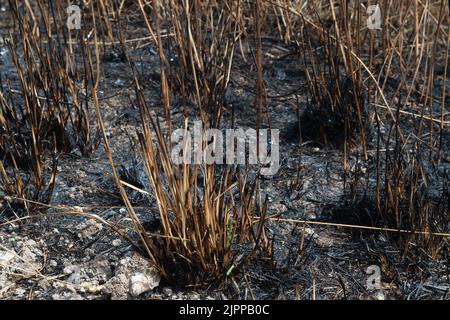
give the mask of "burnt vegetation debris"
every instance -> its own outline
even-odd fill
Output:
[[[316,298],[316,277],[309,264],[317,266],[311,250],[326,251],[328,262],[319,266],[336,275],[335,293],[319,292],[325,298],[348,298],[348,277],[337,261],[348,258],[343,250],[355,251],[348,242],[334,248],[328,228],[351,226],[352,234],[363,240],[353,245],[372,249],[370,259],[386,267],[385,282],[396,283],[395,298],[414,294],[401,284],[401,273],[406,263],[408,278],[416,255],[418,269],[428,258],[439,267],[447,262],[450,213],[449,180],[450,171],[449,92],[450,7],[447,1],[385,1],[377,7],[382,14],[372,29],[366,1],[284,1],[182,0],[131,1],[99,0],[80,3],[79,28],[69,27],[66,2],[42,0],[28,1],[1,1],[2,11],[0,58],[0,221],[10,221],[54,214],[59,205],[83,206],[84,197],[76,198],[75,188],[93,184],[95,199],[122,206],[131,225],[122,235],[152,263],[167,283],[183,287],[220,288],[231,297],[244,298],[238,284],[258,287],[245,293],[245,297]],[[175,164],[171,159],[173,131],[187,126],[197,119],[206,128],[281,129],[280,172],[260,180],[259,168],[250,165],[196,164]],[[380,233],[399,254],[388,255],[376,238]],[[295,210],[280,209],[285,197]],[[362,296],[362,285],[353,289],[353,298]],[[354,256],[355,265],[362,266],[362,256]],[[308,289],[302,292],[299,283],[308,284]],[[327,182],[314,178],[326,174]],[[114,223],[114,230],[120,230],[121,223]],[[286,159],[295,159],[295,168]],[[321,226],[313,230],[309,222]],[[84,168],[88,178],[79,174]],[[70,198],[82,203],[66,202]]]

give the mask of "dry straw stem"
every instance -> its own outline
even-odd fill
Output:
[[[426,231],[406,230],[392,228],[378,227],[374,227],[361,225],[345,224],[333,223],[322,221],[301,220],[293,219],[287,219],[275,217],[267,217],[266,219],[267,221],[280,222],[295,223],[302,224],[315,225],[336,227],[343,228],[347,228],[364,230],[379,231],[397,233],[416,235],[434,236],[443,237],[447,238],[450,237],[450,233],[430,232]]]
[[[29,215],[12,219],[0,224],[0,227],[11,225],[18,222],[35,219],[48,218],[54,216],[81,216],[87,218],[96,220],[110,228],[136,248],[139,248],[134,241],[129,238],[124,231],[120,230],[121,229],[114,224],[102,218],[97,214],[88,213],[88,211],[93,211],[100,208],[96,206],[90,207],[65,206],[63,205],[52,205],[36,201],[29,199],[24,199],[30,206],[32,205],[47,209],[51,209],[55,210],[51,213]],[[21,198],[8,196],[3,199],[9,201],[13,199],[17,200],[21,200]],[[123,208],[121,207],[111,207],[103,207],[107,210],[118,208]]]
[[[394,112],[399,112],[402,114],[413,117],[414,118],[422,118],[425,120],[433,121],[434,122],[441,125],[443,127],[450,126],[450,121],[447,121],[443,120],[444,116],[441,116],[441,119],[438,119],[421,114],[405,111],[404,110],[390,109]],[[387,109],[387,107],[377,104],[374,103],[373,105],[377,107]]]

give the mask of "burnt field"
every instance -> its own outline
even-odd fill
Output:
[[[450,156],[450,66],[450,10],[448,1],[368,1],[234,0],[168,0],[24,1],[0,1],[0,299],[292,299],[309,300],[375,299],[448,300],[450,296],[449,218]]]

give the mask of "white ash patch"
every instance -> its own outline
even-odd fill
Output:
[[[103,225],[95,220],[96,219],[89,219],[87,220],[76,227],[77,231],[77,234],[81,241],[82,240],[91,240],[95,238],[103,229]]]
[[[34,240],[25,238],[13,232],[7,234],[3,233],[0,233],[0,298],[4,298],[14,293],[17,296],[23,296],[24,293],[16,285],[17,281],[21,279],[25,279],[40,275],[41,272],[44,267],[46,247],[45,243],[42,240],[38,242]]]
[[[103,287],[102,292],[107,295],[111,296],[112,299],[126,299],[130,297],[135,298],[156,288],[159,284],[161,278],[157,270],[152,266],[148,260],[136,253],[131,253],[120,260],[116,269],[115,274]]]

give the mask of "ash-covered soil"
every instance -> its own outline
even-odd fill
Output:
[[[450,286],[450,264],[447,246],[433,259],[412,241],[408,253],[402,250],[391,233],[382,231],[367,231],[320,224],[333,221],[332,215],[345,200],[342,150],[326,148],[307,141],[299,142],[297,118],[304,110],[306,99],[305,75],[293,48],[273,39],[263,39],[264,51],[266,56],[264,77],[267,85],[272,129],[281,129],[280,168],[276,175],[262,179],[262,191],[269,196],[268,215],[278,218],[268,222],[269,235],[274,245],[273,257],[257,257],[246,267],[217,285],[184,288],[160,279],[144,257],[130,243],[115,232],[110,226],[119,227],[133,240],[137,239],[112,178],[111,169],[101,143],[91,156],[83,158],[77,150],[59,157],[58,174],[53,200],[47,213],[36,213],[19,221],[0,213],[0,298],[9,299],[288,299],[448,299]],[[111,52],[103,61],[104,78],[99,91],[101,106],[117,166],[129,169],[135,168],[145,184],[142,165],[137,154],[136,132],[139,128],[139,112],[136,106],[131,73],[126,62],[116,59],[115,49],[108,47]],[[256,70],[236,57],[235,70],[227,95],[227,108],[224,113],[223,128],[229,128],[233,108],[237,127],[256,127],[256,111],[254,107],[254,87]],[[130,53],[142,75],[145,95],[154,113],[164,123],[160,93],[159,60],[152,43],[139,43],[137,48],[130,48]],[[157,228],[157,209],[152,198],[129,190],[139,216],[149,228]],[[350,172],[373,170],[376,142],[372,136],[369,146],[369,161],[365,162],[355,156],[350,157]],[[380,266],[382,290],[367,290],[367,267]],[[3,44],[0,48],[0,70],[3,78],[12,77],[7,50]],[[171,112],[175,128],[184,126],[182,105],[174,96]],[[450,136],[446,130],[444,150],[449,158]],[[439,169],[442,173],[450,168],[448,162],[441,162]],[[355,210],[362,215],[370,206],[362,205]],[[195,120],[195,112],[191,111],[190,124]],[[306,219],[313,223],[297,223]]]

